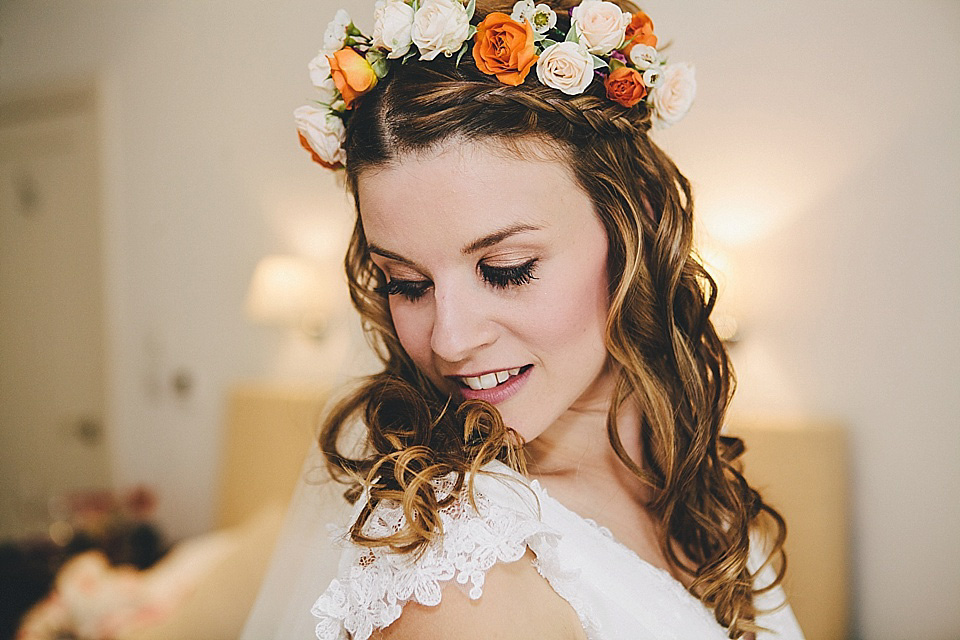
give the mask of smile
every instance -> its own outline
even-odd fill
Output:
[[[506,382],[511,378],[516,376],[530,367],[532,365],[527,365],[523,367],[514,368],[487,373],[480,376],[470,377],[457,377],[456,380],[462,385],[476,391],[481,390],[485,390],[494,388]]]
[[[493,404],[498,404],[507,400],[517,393],[524,385],[530,376],[533,365],[529,364],[522,367],[502,370],[477,376],[458,376],[453,378],[458,382],[461,395],[467,400],[483,400]]]

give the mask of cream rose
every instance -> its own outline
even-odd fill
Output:
[[[421,60],[431,60],[441,53],[450,56],[458,51],[469,34],[469,18],[465,6],[457,0],[424,0],[415,14],[412,29],[412,41],[419,48]]]
[[[577,29],[581,42],[585,43],[589,52],[593,54],[602,55],[608,54],[622,43],[627,25],[632,21],[632,14],[624,12],[614,3],[603,0],[585,0],[573,9],[572,20]]]
[[[412,31],[414,16],[414,11],[412,7],[402,0],[378,0],[375,6],[375,20],[372,37],[372,43],[389,51],[387,57],[392,59],[403,57],[408,52],[412,42]]]
[[[318,101],[325,104],[330,104],[334,101],[336,88],[332,78],[327,52],[321,51],[308,65],[311,81],[319,93]]]
[[[581,94],[590,84],[594,77],[593,60],[585,44],[566,41],[548,46],[540,55],[536,68],[538,79],[545,85],[559,90],[569,95]]]
[[[352,21],[348,13],[344,9],[339,9],[336,13],[334,19],[328,24],[323,37],[323,49],[329,53],[337,50],[343,47],[347,36],[347,31]]]
[[[345,163],[345,153],[342,147],[345,135],[345,130],[342,119],[328,109],[305,105],[296,109],[294,115],[298,131],[321,162],[331,166]]]
[[[692,104],[696,91],[696,85],[693,65],[688,63],[677,63],[665,67],[662,72],[662,77],[657,87],[651,91],[651,99],[653,107],[653,123],[659,128],[665,128],[678,122],[684,117]]]

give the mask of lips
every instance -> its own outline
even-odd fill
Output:
[[[477,376],[457,376],[452,378],[458,382],[462,395],[468,399],[479,399],[495,404],[502,402],[514,395],[527,380],[533,365],[526,365],[522,367],[507,369],[491,372]]]
[[[504,383],[512,377],[519,375],[522,371],[532,365],[526,365],[525,367],[511,368],[488,373],[477,376],[460,376],[455,379],[463,386],[475,390],[483,390],[492,389]]]

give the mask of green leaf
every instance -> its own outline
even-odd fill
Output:
[[[468,29],[467,41],[468,40],[470,40],[476,34],[477,30],[477,29],[474,25],[470,25]]]
[[[456,57],[455,67],[458,67],[462,58],[468,49],[469,47],[469,43],[465,41],[458,53]]]
[[[543,47],[545,48],[558,44],[558,42],[554,40],[549,38],[545,38],[542,42]]]
[[[389,68],[388,61],[383,57],[381,56],[373,61],[368,60],[377,77],[381,79],[387,75]]]
[[[476,0],[469,0],[468,5],[467,3],[466,10],[468,19],[472,19],[473,15],[474,15],[475,9]]]
[[[626,66],[623,62],[612,58],[609,62],[609,67],[611,72]],[[596,61],[594,61],[595,67],[596,69]]]
[[[579,43],[579,34],[575,23],[572,23],[570,29],[565,36],[565,41]]]
[[[410,48],[407,54],[404,55],[401,60],[401,63],[405,63],[411,58],[417,55],[419,52],[415,45]]]
[[[607,68],[609,66],[607,62],[601,58],[595,55],[591,54],[591,57],[593,61],[593,69],[603,68]]]

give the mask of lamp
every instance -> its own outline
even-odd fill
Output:
[[[246,313],[254,323],[263,325],[298,328],[311,337],[317,339],[322,338],[326,330],[334,285],[331,275],[315,263],[305,258],[289,255],[270,255],[261,259],[255,269],[246,300]]]

